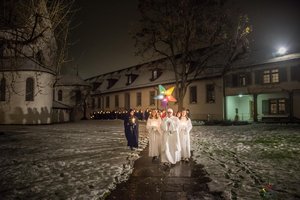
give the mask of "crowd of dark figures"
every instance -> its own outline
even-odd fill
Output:
[[[110,120],[119,119],[124,120],[129,113],[129,110],[114,110],[110,111],[106,110],[107,111],[95,111],[89,115],[91,119],[106,120]],[[144,111],[140,110],[134,110],[134,114],[138,119],[139,120],[147,120],[149,116],[150,112],[149,108]]]
[[[90,113],[90,117],[91,119],[100,120],[110,120],[119,119],[124,120],[129,113],[129,110],[115,110],[109,111],[111,110],[102,111],[95,111],[92,113]],[[134,115],[139,119],[137,120],[145,121],[147,120],[151,113],[151,109],[146,109],[145,111],[141,110],[134,110]],[[158,113],[159,113],[161,117],[164,117],[166,115],[166,111],[162,109],[158,109]],[[190,113],[188,109],[188,115],[190,118]],[[175,115],[177,114],[176,112]]]

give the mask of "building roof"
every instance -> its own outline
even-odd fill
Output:
[[[90,86],[88,82],[85,82],[82,78],[77,75],[69,74],[65,74],[67,75],[62,75],[58,76],[58,80],[56,84],[56,86]]]
[[[166,62],[166,59],[159,59],[159,60],[146,63],[139,65],[134,66],[121,70],[115,71],[86,79],[86,81],[92,83],[96,83],[94,90],[94,94],[108,93],[113,92],[135,89],[146,87],[156,86],[159,84],[169,84],[175,82],[175,75],[173,71],[172,66]],[[233,68],[247,67],[257,65],[261,65],[269,63],[280,62],[292,60],[296,59],[300,59],[300,53],[295,53],[282,56],[275,56],[262,51],[254,51],[247,54],[244,58],[233,64]],[[206,70],[198,79],[220,76],[222,71],[222,58],[217,54],[213,60],[207,64],[211,67]],[[161,74],[156,80],[151,80],[152,76],[152,69],[163,69]],[[130,84],[128,84],[128,76],[132,74],[133,75],[137,75],[136,79]],[[114,82],[110,88],[109,85],[110,81]],[[193,74],[188,78],[193,79]]]
[[[73,109],[69,106],[56,101],[53,101],[52,108],[57,109]]]

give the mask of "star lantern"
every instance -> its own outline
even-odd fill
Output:
[[[174,86],[166,90],[162,85],[159,85],[159,95],[155,96],[154,99],[157,99],[161,100],[161,106],[165,108],[167,107],[169,101],[171,102],[175,102],[177,101],[172,95],[173,92],[175,87]]]

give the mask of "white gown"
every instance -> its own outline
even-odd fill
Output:
[[[192,128],[192,124],[190,119],[181,118],[183,119],[179,120],[179,133],[181,148],[181,157],[185,159],[185,158],[189,158],[191,157],[190,144],[190,132]]]
[[[180,161],[181,157],[181,150],[180,143],[179,134],[178,130],[179,120],[177,117],[173,116],[169,118],[165,117],[162,121],[161,127],[163,134],[162,153],[161,158],[161,162],[165,162],[169,163],[176,164],[176,162]]]
[[[148,129],[149,137],[149,156],[152,157],[156,156],[160,156],[161,151],[162,135],[160,128],[161,124],[161,120],[160,118],[156,119],[154,118],[152,119],[148,118],[146,126],[147,131]]]

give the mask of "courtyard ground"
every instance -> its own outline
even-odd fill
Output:
[[[123,130],[123,121],[95,121],[82,121],[75,123],[33,126],[0,126],[0,199],[98,199],[108,195],[118,184],[127,181],[133,171],[134,161],[139,158],[140,152],[146,147],[148,140],[144,123],[141,123],[140,134],[140,149],[132,151],[127,148]],[[242,126],[195,126],[191,132],[193,160],[198,164],[202,165],[211,181],[207,183],[210,191],[222,191],[227,199],[262,199],[261,194],[270,199],[300,199],[300,161],[300,126],[291,124],[254,124]],[[264,186],[266,192],[261,191]]]

